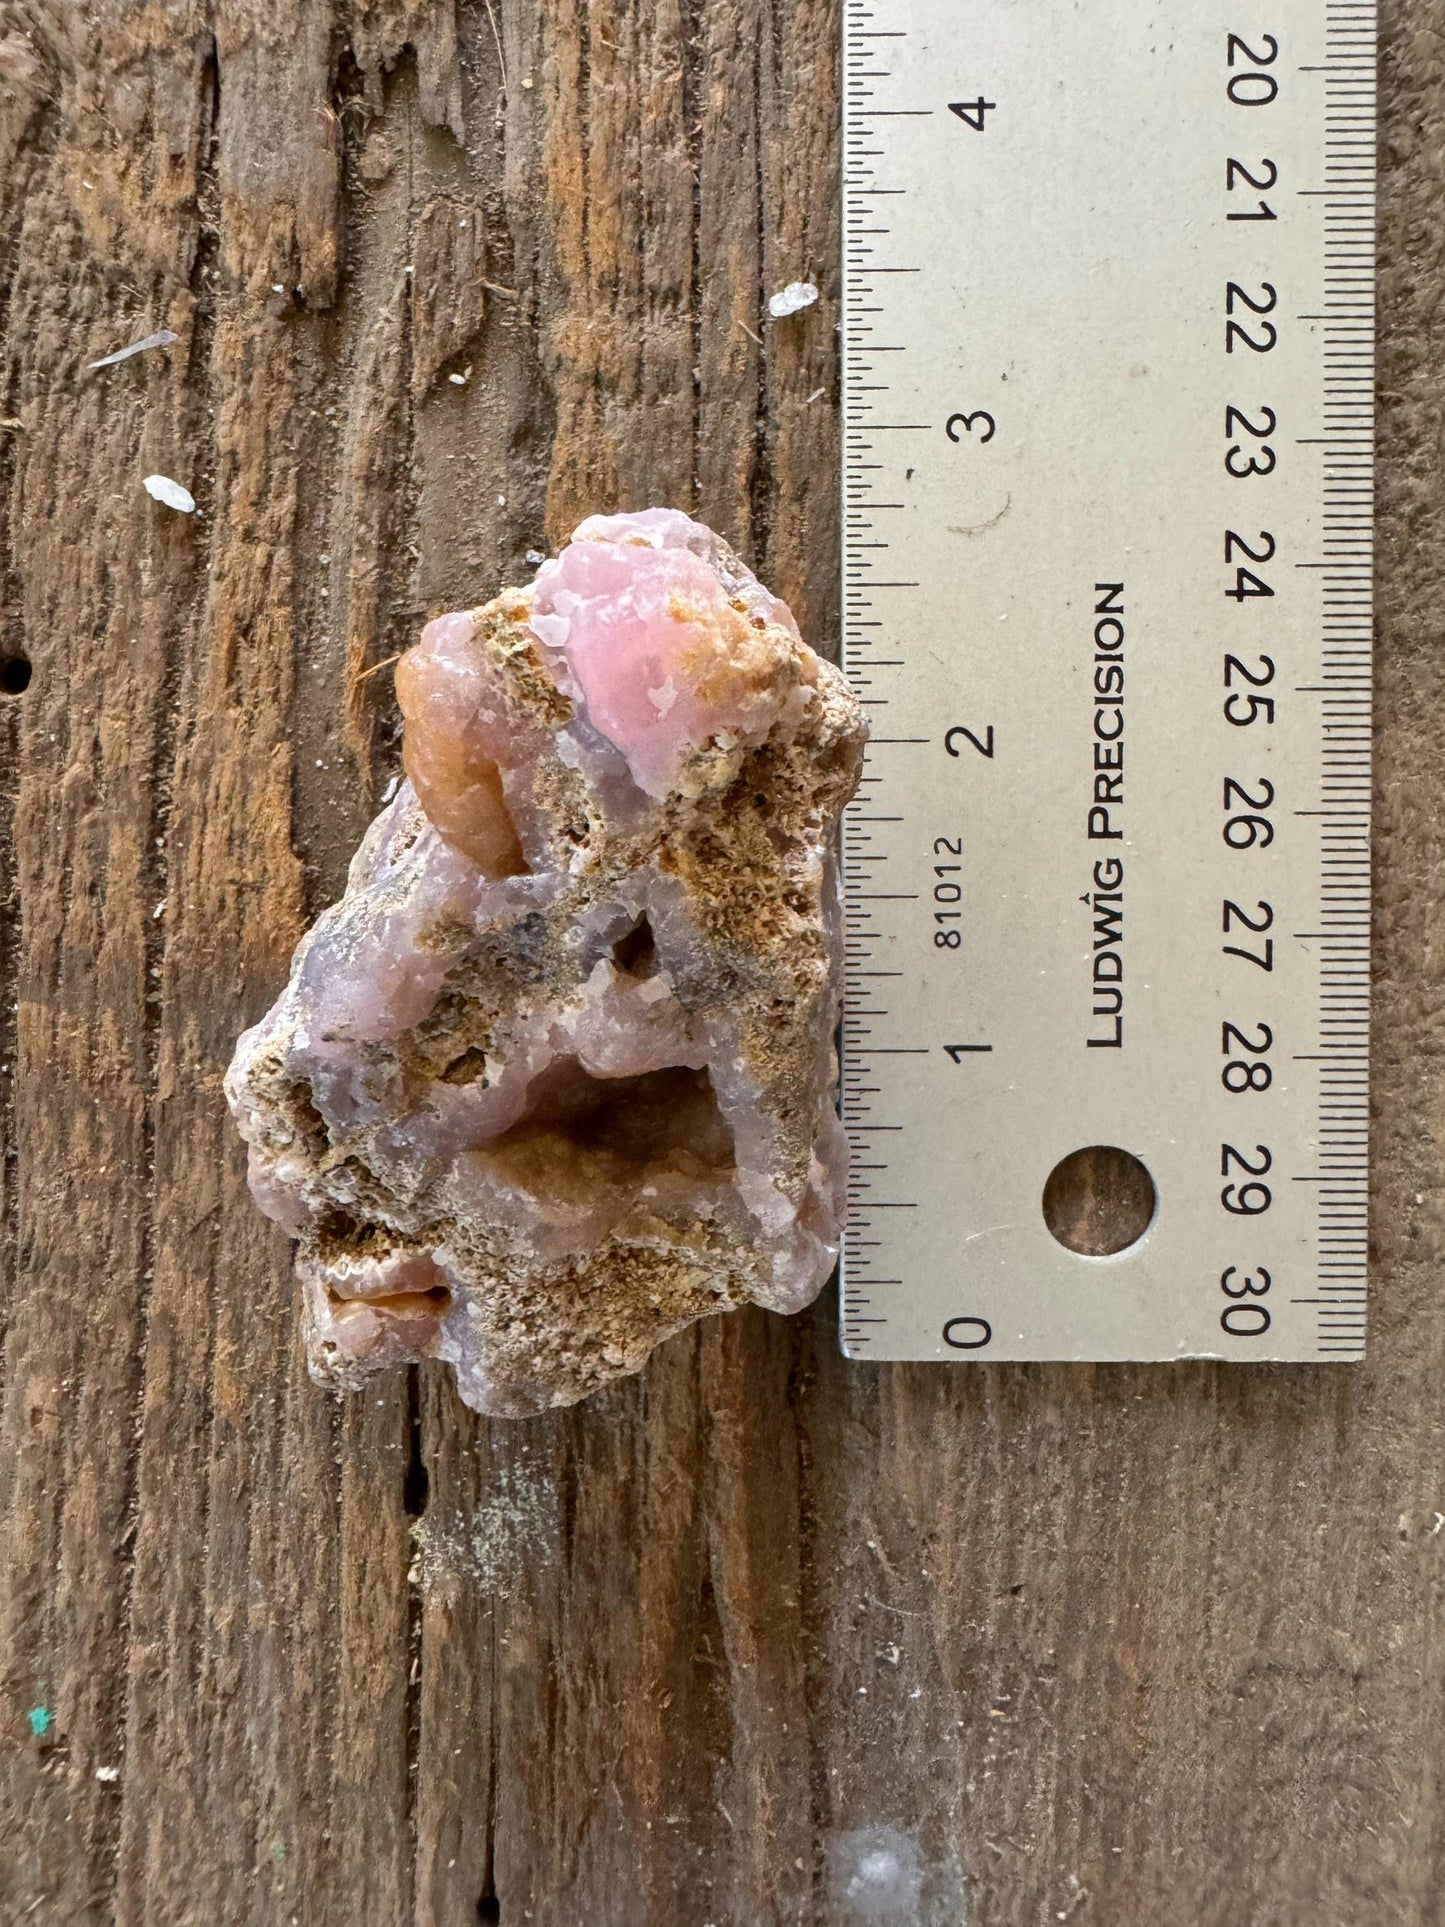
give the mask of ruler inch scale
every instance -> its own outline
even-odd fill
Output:
[[[873,723],[863,784],[843,823],[842,1112],[851,1158],[840,1311],[843,1350],[857,1359],[1348,1360],[1362,1356],[1366,1325],[1373,535],[1375,0],[1277,0],[1268,8],[1179,0],[1146,16],[1120,1],[844,0],[843,660]],[[1132,1199],[1107,1253],[1081,1238],[1078,1202],[1055,1188],[1077,1154],[1114,1159]]]

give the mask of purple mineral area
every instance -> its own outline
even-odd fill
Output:
[[[814,1298],[837,1258],[845,1148],[834,1105],[840,943],[833,829],[859,775],[865,729],[848,685],[802,641],[791,614],[711,531],[676,510],[587,519],[529,588],[430,623],[397,670],[408,780],[366,833],[342,896],[300,943],[285,993],[238,1045],[225,1088],[250,1152],[251,1187],[260,1207],[295,1237],[312,1374],[347,1389],[381,1366],[433,1357],[451,1364],[465,1402],[486,1413],[522,1414],[569,1402],[641,1365],[658,1342],[700,1317],[750,1302],[792,1312]]]

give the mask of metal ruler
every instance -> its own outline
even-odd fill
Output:
[[[1375,10],[1368,0],[845,0],[844,662],[873,722],[865,777],[845,824],[844,1114],[853,1153],[841,1307],[844,1349],[856,1358],[1345,1360],[1363,1351],[1366,1304]],[[1113,1202],[1090,1211],[1089,1182]]]

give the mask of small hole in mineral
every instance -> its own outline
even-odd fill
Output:
[[[499,1927],[501,1916],[500,1904],[494,1892],[489,1889],[479,1900],[477,1908],[478,1921],[485,1927]]]
[[[613,945],[612,958],[617,968],[639,978],[651,976],[656,970],[656,947],[654,933],[645,915]]]
[[[312,1088],[309,1082],[303,1079],[292,1084],[289,1093],[294,1110],[294,1120],[299,1133],[319,1148],[328,1147],[330,1140],[325,1121],[314,1102]]]
[[[1126,1250],[1141,1240],[1153,1221],[1157,1207],[1157,1191],[1149,1171],[1135,1155],[1116,1146],[1094,1145],[1072,1152],[1056,1164],[1044,1186],[1042,1204],[1044,1219],[1053,1238],[1073,1252],[1092,1257],[1112,1256]]]
[[[22,695],[29,686],[32,676],[32,665],[26,657],[17,655],[0,659],[0,694],[11,697]]]
[[[466,1085],[480,1081],[485,1089],[488,1062],[486,1052],[475,1046],[470,1046],[450,1062],[440,1074],[440,1081],[452,1085]]]

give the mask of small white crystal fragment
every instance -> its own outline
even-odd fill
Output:
[[[193,513],[196,506],[194,498],[187,489],[171,478],[158,474],[152,474],[143,478],[143,486],[151,497],[174,510],[187,514]]]
[[[804,281],[794,281],[770,297],[767,310],[772,318],[779,319],[793,315],[814,304],[819,299],[819,290],[813,283]]]

